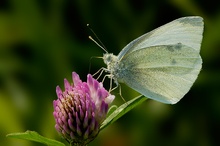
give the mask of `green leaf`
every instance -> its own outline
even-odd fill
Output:
[[[114,123],[115,121],[128,112],[138,105],[145,101],[146,100],[148,99],[142,95],[139,96],[125,103],[119,107],[104,120],[101,126],[100,130],[102,130],[107,126],[110,124]]]
[[[27,140],[33,141],[45,144],[49,146],[64,146],[66,145],[58,141],[52,139],[46,138],[38,134],[37,132],[33,131],[27,131],[23,133],[13,133],[6,135],[6,137],[15,138]]]

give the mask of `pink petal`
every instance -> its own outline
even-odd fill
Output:
[[[76,72],[72,72],[72,77],[74,85],[75,86],[82,83],[82,81],[81,81],[79,76]]]

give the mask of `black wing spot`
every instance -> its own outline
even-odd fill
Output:
[[[178,43],[174,46],[176,50],[180,50],[182,48],[182,44],[180,43]]]
[[[173,45],[169,45],[171,46],[167,46],[167,48],[170,52],[174,52],[174,48]]]
[[[176,43],[178,44],[172,45],[167,46],[167,48],[170,52],[174,52],[176,50],[180,50],[182,48],[182,44],[180,43]]]
[[[174,65],[177,63],[175,59],[172,59],[171,64]]]

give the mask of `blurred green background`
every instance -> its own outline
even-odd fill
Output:
[[[60,85],[63,89],[63,78],[71,79],[71,72],[76,71],[85,82],[86,76],[89,72],[89,67],[91,62],[91,68],[90,73],[94,73],[104,65],[101,59],[89,59],[93,56],[101,56],[104,52],[87,37],[93,33],[85,26],[88,22],[111,53],[118,54],[125,45],[137,37],[155,28],[180,17],[192,15],[198,15],[203,17],[205,23],[204,38],[202,43],[201,54],[203,61],[203,68],[195,84],[188,94],[177,105],[166,105],[152,100],[148,100],[127,114],[112,125],[103,130],[89,146],[153,146],[157,145],[170,146],[215,146],[220,145],[220,68],[220,6],[216,0],[157,0],[113,0],[109,1],[93,0],[0,0],[0,145],[5,146],[39,146],[42,144],[22,140],[6,138],[5,135],[14,132],[23,132],[27,130],[34,130],[46,137],[61,140],[54,128],[55,123],[52,114],[53,110],[52,101],[56,99],[55,86]],[[122,86],[123,96],[127,101],[137,95],[134,91],[125,86]],[[117,98],[113,103],[119,105],[124,102],[116,92]]]

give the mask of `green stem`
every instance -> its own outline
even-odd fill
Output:
[[[87,146],[87,144],[75,143],[70,143],[70,146]]]

